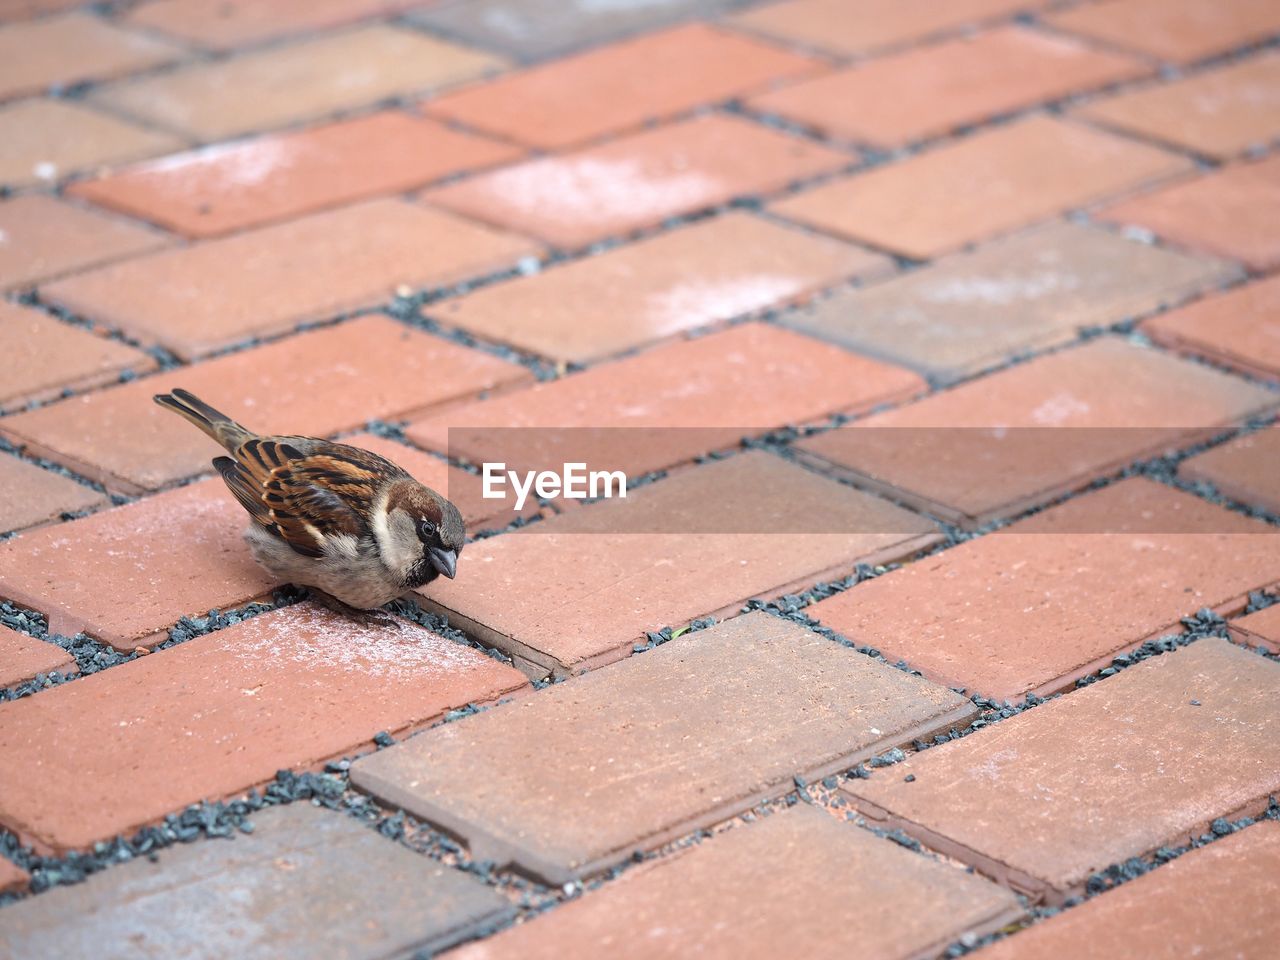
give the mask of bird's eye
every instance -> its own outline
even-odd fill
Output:
[[[430,520],[425,518],[417,520],[416,531],[419,539],[425,542],[431,538],[436,533],[436,525]]]

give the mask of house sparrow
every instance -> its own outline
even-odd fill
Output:
[[[372,610],[442,575],[453,579],[465,536],[464,520],[455,505],[385,458],[356,447],[320,439],[294,436],[258,436],[183,389],[175,389],[171,394],[156,395],[153,400],[193,423],[232,454],[212,460],[228,488],[253,519],[243,534],[255,559],[275,577],[319,591],[322,602],[337,601],[339,609]]]

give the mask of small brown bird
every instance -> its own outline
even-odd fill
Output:
[[[299,436],[258,436],[186,391],[177,389],[153,399],[196,425],[232,455],[212,460],[228,488],[253,519],[243,534],[256,560],[277,578],[321,592],[319,599],[339,609],[372,610],[442,575],[453,579],[466,534],[462,518],[455,505],[385,458],[350,445]]]

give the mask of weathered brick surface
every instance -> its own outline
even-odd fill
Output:
[[[1280,377],[1280,277],[1249,283],[1224,295],[1205,299],[1183,309],[1163,314],[1146,322],[1142,327],[1154,340],[1178,350],[1210,357],[1214,360],[1268,379]]]
[[[1280,653],[1280,604],[1276,604],[1235,620],[1231,621],[1231,632],[1239,641],[1255,646],[1260,646],[1274,653]]]
[[[908,364],[936,377],[948,379],[978,371],[1017,354],[1070,341],[1084,328],[1105,327],[1175,303],[1236,275],[1236,269],[1222,262],[1191,257],[1124,239],[1108,232],[1070,223],[1055,223],[985,244],[974,251],[952,255],[931,266],[861,288],[842,291],[806,309],[786,315],[783,322],[865,353]]]
[[[996,234],[1002,233],[1190,169],[1189,161],[1160,149],[1056,119],[1032,117],[861,175],[836,180],[771,205],[773,210],[785,217],[856,240],[868,242],[914,258],[926,259]]]
[[[322,29],[394,12],[411,4],[413,0],[271,0],[270,4],[253,0],[151,0],[131,8],[122,19],[124,23],[157,31],[207,49],[225,50],[309,31]]]
[[[76,663],[68,652],[56,644],[32,637],[0,624],[0,687],[10,687],[34,678],[38,674],[44,674],[56,671],[64,675],[77,672]],[[0,873],[0,893],[4,890],[6,884],[2,873]]]
[[[0,20],[23,20],[40,14],[53,12],[77,5],[80,0],[0,0]]]
[[[1027,692],[1042,696],[1070,687],[1077,678],[1110,665],[1113,656],[1148,639],[1177,629],[1179,619],[1203,608],[1239,609],[1250,591],[1280,582],[1280,531],[1149,480],[1133,479],[1084,495],[1013,526],[917,562],[807,608],[807,613],[855,642],[881,650],[892,662],[900,659],[940,683],[1000,700],[1020,701]]]
[[[424,193],[424,199],[473,218],[536,237],[563,248],[578,248],[605,238],[621,236],[662,223],[666,219],[717,206],[739,196],[772,192],[809,176],[841,169],[855,158],[735,117],[712,115],[657,128],[574,153],[541,158],[481,175]]]
[[[1280,136],[1280,97],[1275,92],[1280,86],[1280,55],[1271,53],[1176,81],[1126,93],[1088,105],[1079,114],[1115,128],[1223,159],[1235,157],[1253,148],[1261,148]]]
[[[455,173],[518,158],[521,150],[447,128],[437,122],[399,112],[383,112],[297,132],[266,136],[238,143],[219,144],[121,170],[105,177],[75,184],[69,192],[194,237],[215,236],[378,195],[409,190]]]
[[[379,102],[387,98],[442,88],[481,76],[502,66],[497,58],[436,39],[419,32],[375,25],[299,41],[286,47],[274,47],[226,60],[200,62],[156,76],[107,85],[94,92],[91,99],[123,112],[205,141],[299,122]]]
[[[1132,58],[1094,50],[1074,40],[1050,36],[1020,27],[1002,27],[983,33],[925,46],[804,81],[752,98],[747,104],[756,110],[779,115],[839,139],[893,146],[949,133],[960,127],[1080,91],[1129,79],[1150,69]]]
[[[258,432],[323,436],[354,429],[372,419],[394,419],[528,378],[523,368],[408,327],[381,316],[369,316],[219,358],[0,420],[0,432],[115,488],[128,492],[151,490],[210,469],[209,462],[221,449],[187,422],[154,404],[153,395],[183,386]]]
[[[185,359],[196,358],[249,337],[283,332],[305,321],[331,319],[353,309],[390,301],[399,286],[431,287],[505,269],[538,249],[532,242],[400,199],[381,198],[240,234],[117,263],[45,286],[45,298],[78,314],[118,327],[140,338],[158,341]]]
[[[61,321],[38,310],[0,300],[0,352],[10,366],[0,387],[0,411],[16,409],[28,401],[53,399],[64,390],[79,390],[111,383],[126,371],[145,372],[156,366],[154,358],[127,345]]]
[[[0,106],[0,142],[5,148],[0,154],[0,186],[19,187],[47,184],[71,174],[96,168],[102,165],[131,161],[171,151],[182,146],[183,141],[172,135],[149,130],[73,101],[44,99],[28,99]]]
[[[703,24],[694,24],[630,40],[539,67],[531,68],[427,102],[428,113],[545,149],[559,149],[640,126],[645,123],[768,87],[772,83],[821,70],[820,61]]]
[[[0,858],[0,893],[18,892],[26,888],[29,878],[28,873],[7,859]]]
[[[474,858],[508,864],[554,883],[601,872],[632,854],[744,810],[761,799],[791,791],[794,776],[821,777],[929,731],[946,730],[971,718],[973,705],[953,693],[851,651],[797,625],[757,612],[675,641],[613,669],[581,677],[505,707],[438,728],[354,764],[352,781],[389,803],[441,825],[466,840]],[[558,756],[562,775],[547,781],[532,758]],[[806,723],[778,722],[803,714]]]
[[[979,952],[980,960],[1008,960],[1030,956],[1069,956],[1083,960],[1103,960],[1123,956],[1168,960],[1191,956],[1208,960],[1265,957],[1280,939],[1280,927],[1268,891],[1280,866],[1280,824],[1266,820],[1241,832],[1191,852],[1127,884]],[[1195,904],[1193,909],[1169,909],[1175,904]]]
[[[749,322],[697,339],[673,343],[568,377],[437,414],[409,425],[407,435],[416,443],[474,463],[501,460],[513,468],[539,469],[582,460],[600,469],[623,470],[631,477],[677,465],[705,453],[735,446],[743,436],[819,419],[834,412],[862,410],[924,390],[924,382],[916,375],[771,326]],[[703,372],[691,383],[689,370]]]
[[[201,614],[212,608],[227,608],[268,593],[275,584],[256,566],[240,537],[248,518],[218,478],[211,479],[64,524],[32,531],[0,544],[0,596],[48,615],[50,632],[70,636],[82,631],[127,652],[165,640],[168,628],[185,614]]]
[[[1280,667],[1224,640],[1210,638],[1170,654],[1139,663],[1117,675],[883,771],[845,785],[859,810],[878,825],[895,826],[1017,888],[1055,903],[1080,890],[1092,872],[1200,834],[1214,819],[1259,812],[1280,786],[1280,707],[1275,696]]]
[[[102,18],[83,13],[70,13],[63,16],[14,24],[0,28],[0,62],[5,63],[5,71],[0,77],[0,99],[39,93],[49,87],[71,85],[79,82],[105,79],[146,69],[178,58],[182,49],[153,37],[123,29]]]
[[[719,835],[684,854],[627,873],[614,884],[488,940],[466,946],[455,954],[456,960],[499,960],[516,957],[547,960],[589,952],[634,960],[660,955],[694,954],[709,958],[854,955],[896,958],[931,955],[965,934],[981,935],[1016,920],[1022,911],[1012,894],[950,866],[930,860],[804,805]]]
[[[1280,427],[1274,427],[1248,435],[1189,459],[1180,466],[1179,476],[1192,481],[1207,481],[1226,497],[1280,515]]]
[[[925,0],[791,0],[757,7],[734,18],[734,23],[778,38],[843,54],[858,55],[907,44],[911,41],[972,26],[984,22],[1008,17],[1031,4],[1026,0],[954,0],[943,5]]]
[[[584,669],[625,656],[646,631],[682,624],[701,616],[735,611],[750,597],[779,594],[850,569],[858,561],[878,563],[913,554],[935,539],[932,525],[920,517],[763,453],[752,452],[689,469],[651,486],[629,491],[627,498],[580,508],[516,533],[470,544],[462,557],[457,581],[431,584],[424,600],[489,644],[514,653],[533,675]],[[537,579],[528,577],[529,570],[543,571]]]
[[[1223,3],[1212,0],[1110,0],[1106,2],[1074,6],[1044,18],[1053,26],[1124,48],[1179,63],[1194,61],[1263,39],[1280,29],[1280,12],[1270,0],[1233,0]]]
[[[46,470],[8,454],[0,454],[0,533],[22,529],[57,519],[61,514],[90,509],[103,504],[106,498],[94,490],[62,475]]]
[[[0,202],[0,291],[25,287],[82,269],[156,249],[167,243],[164,235],[133,223],[46,196],[31,195]]]
[[[1115,338],[1105,338],[1010,368],[916,402],[800,442],[798,448],[834,464],[876,489],[894,489],[895,494],[966,526],[1013,514],[1082,486],[1137,459],[1207,438],[1215,429],[1277,406],[1280,395],[1210,368]]]
[[[257,960],[315,955],[367,960],[444,948],[513,912],[506,900],[471,876],[413,852],[338,811],[321,810],[302,802],[266,810],[253,816],[254,832],[227,842],[205,842],[161,851],[154,864],[142,858],[20,904],[6,914],[7,956],[91,956],[103,958],[236,957]]]
[[[0,823],[43,846],[65,851],[133,830],[196,801],[229,797],[272,779],[278,769],[309,769],[332,757],[366,748],[378,731],[397,732],[419,726],[470,702],[491,700],[519,689],[527,683],[521,673],[468,647],[405,621],[395,626],[366,626],[307,603],[279,610],[24,699],[0,705],[0,755],[11,769],[26,769],[30,775],[7,787],[0,801]]]
[[[888,258],[829,239],[816,237],[738,211],[520,279],[480,289],[464,297],[431,305],[426,312],[446,324],[561,361],[588,362],[692,329],[786,304],[851,278],[885,274],[893,268]]]
[[[1266,271],[1280,264],[1280,234],[1276,231],[1272,212],[1280,206],[1280,156],[1260,161],[1231,165],[1201,177],[1177,182],[1164,188],[1106,208],[1099,215],[1108,222],[1141,228],[1177,245],[1239,260],[1255,270]]]

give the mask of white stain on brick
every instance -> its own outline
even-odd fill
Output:
[[[255,186],[295,166],[300,148],[279,140],[262,140],[252,142],[215,145],[166,157],[148,164],[143,169],[149,175],[159,174],[178,178],[190,189],[201,191],[223,191]]]
[[[1047,399],[1035,408],[1030,415],[1032,421],[1043,426],[1059,426],[1079,416],[1087,415],[1091,409],[1089,404],[1068,392],[1059,391]]]
[[[1013,276],[1001,278],[975,276],[953,278],[928,286],[923,290],[922,299],[926,302],[936,304],[978,304],[1000,306],[1037,300],[1050,295],[1078,289],[1081,285],[1079,276],[1068,273],[1047,271],[1023,276]]]
[[[784,302],[804,292],[805,282],[787,274],[745,274],[717,280],[690,280],[676,284],[649,296],[646,306],[646,325],[657,331],[685,329],[716,321],[734,318]]]

